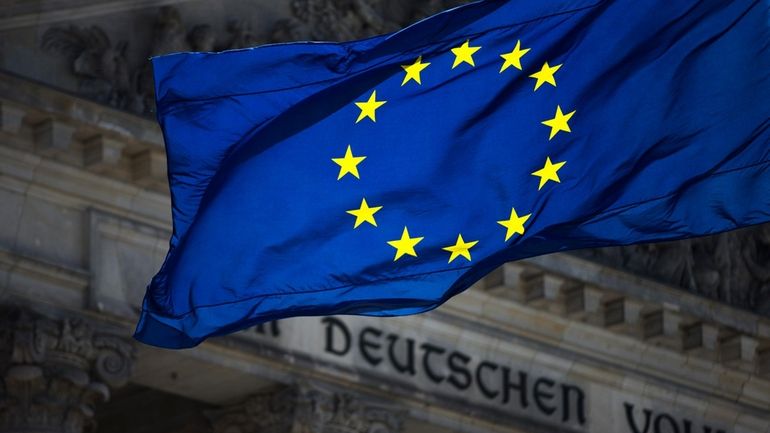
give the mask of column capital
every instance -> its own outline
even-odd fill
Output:
[[[24,309],[12,307],[0,307],[0,433],[31,433],[46,432],[81,433],[93,423],[95,403],[108,400],[111,389],[124,385],[130,377],[135,353],[133,346],[129,341],[120,337],[97,331],[95,327],[80,318],[52,319]]]
[[[397,433],[402,431],[406,411],[368,400],[364,397],[345,391],[337,391],[316,386],[298,385],[276,388],[266,392],[253,395],[241,403],[207,413],[215,433]]]

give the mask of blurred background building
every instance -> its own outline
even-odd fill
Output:
[[[145,287],[165,256],[171,224],[162,135],[153,118],[153,88],[148,56],[178,51],[231,49],[292,40],[349,40],[392,31],[458,3],[444,0],[133,0],[7,0],[0,2],[0,433],[78,433],[87,431],[125,433],[380,433],[415,432],[770,433],[770,226],[757,227],[703,239],[558,254],[507,264],[440,309],[423,315],[393,319],[352,317],[300,318],[271,323],[224,338],[215,338],[193,350],[167,351],[138,344],[130,338]]]

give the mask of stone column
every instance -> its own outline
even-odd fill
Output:
[[[0,433],[80,433],[93,429],[94,405],[108,399],[111,388],[124,385],[130,376],[134,355],[133,346],[125,339],[98,332],[86,322],[79,319],[50,319],[19,308],[0,308]]]
[[[215,433],[401,433],[406,412],[392,407],[366,400],[365,398],[346,392],[339,392],[316,387],[300,386],[290,386],[255,395],[241,403],[207,413]]]

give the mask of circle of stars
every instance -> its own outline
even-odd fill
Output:
[[[407,226],[404,226],[401,237],[387,242],[395,251],[394,262],[405,256],[418,257],[416,248],[425,238],[411,235]],[[340,167],[337,180],[342,180],[347,174],[360,180],[359,165],[368,157],[361,155],[355,155],[349,144],[344,155],[331,160]],[[523,236],[526,230],[525,226],[533,214],[520,215],[512,206],[508,218],[495,222],[505,229],[504,241],[507,242],[516,235]],[[572,132],[569,123],[576,110],[566,112],[557,104],[553,118],[544,120],[542,124],[550,128],[548,140],[552,140],[561,132],[568,133]],[[542,190],[549,182],[560,183],[559,171],[565,166],[566,161],[553,162],[547,155],[544,165],[531,173],[532,176],[539,178],[538,191]],[[355,217],[353,228],[357,229],[365,223],[377,228],[375,214],[384,209],[382,205],[371,206],[364,197],[357,209],[348,210],[345,212]],[[483,47],[473,45],[469,39],[459,46],[451,49],[454,59],[451,69],[462,67],[471,68],[475,67],[474,55]],[[387,100],[378,100],[377,91],[373,90],[367,100],[354,102],[360,112],[355,122],[357,124],[368,119],[372,122],[376,122],[376,112],[386,104]],[[461,258],[468,262],[472,261],[471,249],[478,244],[478,240],[466,241],[460,232],[454,244],[441,248],[449,253],[448,264]],[[499,73],[506,73],[512,68],[523,72],[522,59],[532,49],[523,47],[519,39],[511,51],[500,55],[503,61]],[[413,63],[401,66],[404,72],[401,86],[414,85],[422,85],[422,74],[431,64],[419,56]],[[562,64],[551,65],[545,61],[541,68],[528,77],[535,80],[533,92],[537,91],[546,84],[557,88],[556,73],[562,68]]]

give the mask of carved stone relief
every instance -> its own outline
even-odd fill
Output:
[[[77,433],[93,430],[94,405],[109,398],[110,388],[119,387],[127,383],[130,376],[134,357],[134,350],[130,343],[118,337],[99,333],[87,323],[78,319],[52,320],[24,310],[4,307],[0,313],[0,432],[48,432]]]
[[[207,413],[215,433],[396,433],[402,430],[405,412],[368,402],[360,397],[346,392],[337,392],[304,386],[291,386],[256,395],[239,404]]]
[[[415,21],[468,1],[426,0],[291,0],[292,17],[277,23],[272,33],[272,40],[277,42],[299,40],[347,41],[395,31]]]
[[[579,255],[597,260],[607,264],[657,279],[707,297],[764,314],[770,314],[770,224],[759,226],[708,237],[664,243],[636,245],[581,251]]]
[[[296,407],[297,393],[295,388],[283,388],[270,393],[258,394],[239,404],[206,413],[211,422],[215,433],[239,433],[262,432],[267,433],[290,432]]]
[[[68,57],[71,62],[71,71],[79,80],[79,92],[88,98],[119,108],[129,108],[132,104],[132,96],[134,84],[134,78],[130,72],[126,55],[127,41],[122,40],[114,44],[104,30],[97,26],[81,27],[70,25],[66,27],[53,27],[44,34],[41,45],[44,49],[57,52]]]
[[[275,23],[272,29],[254,29],[248,20],[241,18],[230,19],[225,26],[226,34],[218,36],[209,23],[184,23],[179,10],[171,6],[159,7],[154,24],[146,32],[153,35],[143,59],[162,54],[187,51],[217,51],[255,46],[266,43],[311,40],[345,41],[394,31],[414,21],[466,1],[449,0],[291,0],[292,16]],[[113,42],[104,30],[96,26],[84,27],[70,26],[53,26],[44,33],[42,43],[43,49],[67,56],[71,62],[71,73],[78,77],[81,95],[118,108],[145,115],[151,114],[154,108],[153,83],[150,63],[145,60],[136,67],[131,67],[126,55],[130,37]],[[142,43],[133,39],[131,43]]]
[[[83,27],[71,25],[65,27],[55,26],[45,32],[42,39],[42,48],[67,56],[71,62],[71,71],[79,80],[79,91],[83,96],[117,108],[148,116],[154,110],[154,89],[150,63],[144,59],[138,67],[132,67],[126,56],[129,41],[122,39],[114,44],[103,29],[97,26]],[[257,37],[247,21],[233,20],[226,25],[227,33],[220,44],[211,26],[204,24],[195,25],[189,28],[183,23],[178,9],[167,5],[159,9],[154,25],[147,33],[153,36],[143,59],[162,54],[186,51],[216,51],[257,45],[266,41]]]

